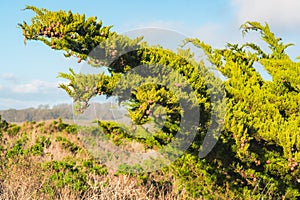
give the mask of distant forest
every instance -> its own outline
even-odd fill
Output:
[[[0,114],[5,121],[12,122],[38,121],[46,120],[59,119],[57,118],[72,120],[74,119],[74,113],[73,108],[71,104],[60,104],[52,107],[52,108],[48,105],[41,105],[36,108],[31,108],[23,109],[19,110],[15,109],[0,110]],[[86,119],[95,119],[110,120],[114,118],[117,119],[120,113],[112,112],[112,105],[109,103],[94,103],[90,105],[89,109],[82,114],[75,116],[75,118]]]

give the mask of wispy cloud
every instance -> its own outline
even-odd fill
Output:
[[[7,73],[3,73],[0,77],[1,79],[6,80],[13,81],[17,81],[17,79],[14,74],[13,74],[9,72],[5,72]]]
[[[300,24],[300,17],[299,13],[300,5],[300,0],[262,0],[264,1],[258,0],[231,0],[232,5],[237,9],[237,15],[239,23],[243,23],[246,21],[252,20],[263,22],[267,22],[274,27],[291,29],[298,28]]]
[[[3,84],[0,84],[0,89],[1,93],[0,100],[0,109],[16,108],[17,109],[32,107],[35,107],[42,104],[54,105],[60,103],[71,102],[72,100],[62,89],[58,88],[58,82],[50,82],[39,80],[28,80],[30,81],[20,83],[12,82],[7,82]]]
[[[47,93],[48,90],[51,89],[57,88],[57,83],[48,82],[39,80],[33,80],[28,83],[22,84],[18,84],[11,86],[11,88],[12,92],[17,93]]]

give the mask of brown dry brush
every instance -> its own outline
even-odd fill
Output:
[[[33,158],[21,158],[12,163],[10,163],[8,168],[3,168],[1,172],[0,191],[0,200],[9,199],[15,200],[36,199],[55,199],[59,200],[80,199],[117,199],[115,200],[138,199],[152,200],[159,199],[187,199],[187,195],[183,192],[175,192],[171,185],[168,185],[160,187],[150,182],[143,185],[139,183],[136,178],[126,175],[118,175],[110,174],[101,176],[90,173],[87,178],[88,188],[86,191],[77,191],[72,189],[67,185],[55,188],[54,193],[49,194],[43,190],[43,186],[48,183],[50,177],[53,171],[43,169]]]

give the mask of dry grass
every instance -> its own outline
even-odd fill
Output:
[[[187,195],[183,192],[177,193],[171,186],[159,187],[149,183],[144,185],[137,182],[137,179],[126,175],[120,175],[116,176],[111,174],[100,176],[89,174],[88,179],[89,188],[84,193],[81,191],[75,191],[66,186],[56,189],[54,194],[48,194],[42,191],[42,187],[48,180],[51,171],[46,171],[37,165],[36,163],[29,159],[22,160],[19,160],[17,164],[8,169],[2,169],[1,176],[5,179],[0,181],[0,200],[9,199],[15,200],[44,199],[55,199],[59,200],[80,199],[108,200],[142,199],[147,200],[164,199],[168,200],[187,199]]]
[[[87,159],[91,156],[85,151],[80,151],[75,155],[63,148],[54,140],[58,136],[65,137],[80,147],[84,149],[84,147],[78,140],[76,135],[62,133],[50,127],[51,122],[46,121],[42,129],[38,127],[38,124],[32,124],[28,123],[22,124],[22,128],[21,132],[25,132],[29,140],[24,147],[28,148],[35,143],[36,138],[43,135],[51,138],[52,143],[49,147],[44,149],[44,154],[41,156],[17,156],[12,159],[6,159],[0,151],[0,200],[20,200],[43,199],[72,200],[86,199],[103,200],[107,199],[112,200],[138,199],[149,200],[159,200],[164,199],[169,200],[184,199],[188,199],[188,194],[184,191],[175,191],[171,184],[167,184],[159,186],[151,182],[143,183],[138,178],[126,175],[115,175],[113,171],[109,171],[107,175],[96,175],[92,173],[87,174],[87,178],[88,188],[84,191],[77,191],[72,189],[68,184],[61,187],[56,187],[54,182],[50,181],[50,175],[56,172],[52,169],[46,169],[40,164],[47,162],[63,160],[67,157],[71,157],[74,159]],[[20,135],[12,137],[5,135],[3,139],[6,141],[3,147],[9,147]],[[53,192],[47,192],[43,189],[45,185],[52,187]],[[168,178],[158,177],[159,180],[165,180]]]

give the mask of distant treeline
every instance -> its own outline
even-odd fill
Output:
[[[70,120],[74,119],[74,114],[72,104],[60,104],[52,107],[45,105],[41,105],[36,108],[30,108],[18,110],[16,109],[0,110],[0,114],[2,118],[9,122],[15,122],[34,121],[49,120],[61,118],[64,119],[70,119]],[[112,107],[110,103],[93,103],[85,113],[75,117],[76,118],[80,117],[80,119],[96,119],[94,118],[105,120],[110,120],[114,118],[118,117],[116,112],[112,112],[110,108]]]

